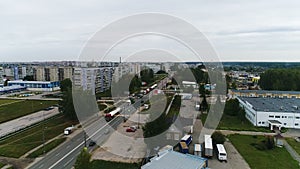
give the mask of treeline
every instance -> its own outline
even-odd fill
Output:
[[[300,68],[293,68],[291,69],[270,69],[261,74],[261,78],[259,82],[260,87],[265,90],[272,90],[291,91],[300,91]]]

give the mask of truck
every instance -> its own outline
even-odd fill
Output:
[[[184,135],[186,136],[182,137],[181,142],[185,142],[187,146],[192,142],[192,136],[190,135]]]
[[[221,161],[227,161],[227,154],[225,149],[223,145],[221,144],[216,144],[217,148],[218,159]]]
[[[117,108],[114,110],[106,114],[105,115],[105,119],[107,122],[111,120],[121,112],[121,108],[117,107],[119,108]]]
[[[199,156],[201,157],[202,155],[202,149],[201,144],[194,144],[194,155]]]
[[[64,135],[68,135],[72,133],[74,130],[75,129],[74,126],[70,126],[72,127],[68,127],[64,129]]]
[[[213,148],[211,135],[204,135],[204,149],[205,147],[204,151],[204,155],[207,157],[212,157],[213,155]]]
[[[180,152],[185,154],[188,153],[189,149],[186,143],[184,142],[180,142],[179,144]]]

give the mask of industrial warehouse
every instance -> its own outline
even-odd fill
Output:
[[[273,98],[251,97],[236,97],[239,101],[241,107],[245,109],[246,114],[246,118],[255,126],[270,127],[271,131],[275,127],[280,130],[282,127],[287,128],[291,128],[300,129],[300,108],[299,110],[300,104],[300,99],[292,98]]]

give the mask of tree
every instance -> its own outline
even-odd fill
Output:
[[[148,84],[149,84],[154,81],[154,73],[152,69],[145,69],[140,72],[141,78],[142,81],[147,83]]]
[[[60,82],[60,88],[62,92],[67,91],[68,88],[71,88],[72,90],[72,82],[69,78],[67,79],[66,79]]]
[[[8,86],[8,81],[10,81],[9,79],[5,80],[4,85],[4,86]]]
[[[200,84],[199,88],[199,92],[201,97],[204,97],[205,93],[206,95],[204,84]]]
[[[224,144],[224,143],[226,140],[225,136],[220,132],[219,131],[215,131],[212,135],[213,136],[211,136],[214,143],[215,144]]]
[[[26,75],[23,79],[23,81],[34,81],[33,75]]]
[[[85,147],[84,147],[80,154],[78,156],[74,166],[75,168],[76,169],[91,169],[91,164],[90,160],[91,158],[91,154],[89,153],[87,148]]]
[[[77,120],[77,116],[74,107],[73,102],[72,87],[72,83],[70,79],[66,79],[62,81],[61,82],[61,86],[60,86],[62,93],[62,100],[59,102],[60,106],[60,110],[64,115],[67,118],[71,120]]]
[[[203,99],[201,103],[201,110],[204,111],[208,109],[208,104],[206,98],[206,94],[205,96],[204,94]]]
[[[239,105],[239,101],[236,99],[232,99],[228,101],[227,101],[225,105],[224,112],[224,114],[232,116],[234,116],[238,115],[238,113],[240,110],[241,109]]]

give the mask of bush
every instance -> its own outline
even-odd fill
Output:
[[[224,144],[224,143],[226,140],[225,136],[220,132],[217,131],[212,134],[212,139],[214,144]]]

